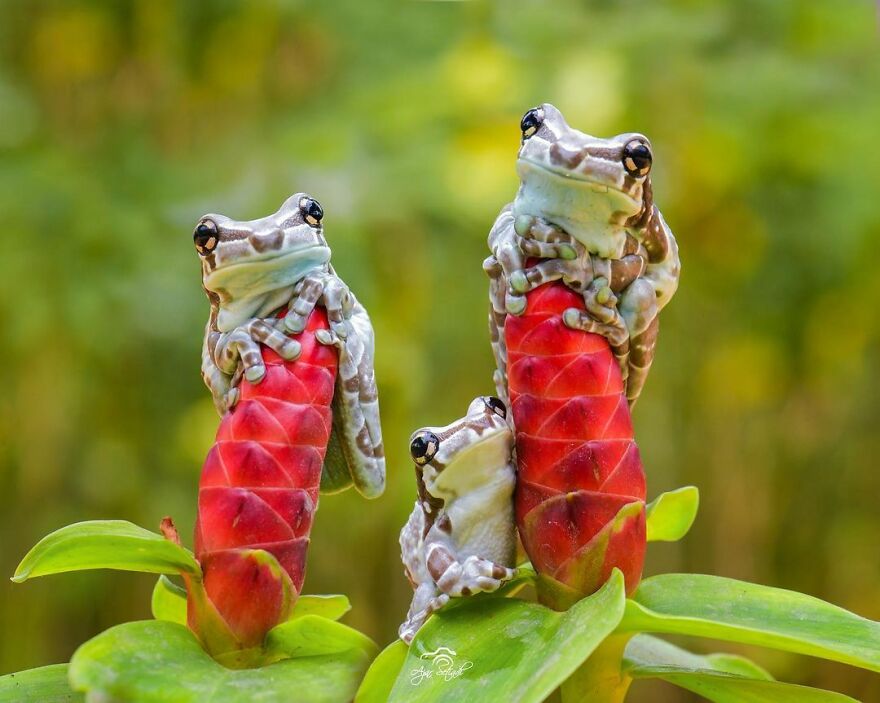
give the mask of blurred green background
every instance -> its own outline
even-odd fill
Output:
[[[372,314],[378,339],[377,368],[389,464],[386,496],[370,504],[352,494],[323,499],[313,536],[306,591],[348,593],[356,607],[347,620],[383,643],[392,639],[411,592],[399,564],[397,534],[411,507],[415,487],[406,442],[413,428],[459,418],[473,396],[491,391],[492,360],[486,330],[485,239],[496,213],[515,193],[514,161],[521,113],[536,102],[553,101],[576,127],[601,136],[638,129],[655,143],[655,194],[680,243],[684,266],[681,289],[663,316],[658,359],[634,416],[652,494],[688,483],[700,485],[704,505],[692,534],[680,545],[652,545],[646,572],[684,570],[720,574],[804,591],[880,619],[880,432],[880,305],[880,208],[880,78],[875,7],[869,0],[613,2],[241,2],[141,2],[3,2],[0,17],[0,375],[0,574],[10,575],[24,551],[48,531],[79,519],[123,518],[154,529],[170,513],[186,535],[192,530],[199,468],[218,420],[199,377],[200,342],[207,311],[190,231],[200,214],[215,210],[241,220],[267,214],[298,189],[320,199],[337,268]],[[78,644],[111,624],[148,616],[152,577],[98,572],[53,577],[15,586],[0,578],[0,673],[67,659]],[[836,665],[761,651],[753,654],[780,677],[844,691],[863,700],[880,700],[880,678]],[[669,687],[637,684],[634,701],[691,701]]]

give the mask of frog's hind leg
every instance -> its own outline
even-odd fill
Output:
[[[333,330],[321,330],[316,335],[320,343],[336,346],[339,351],[339,362],[336,389],[333,401],[334,427],[348,471],[357,489],[367,497],[376,497],[383,492],[385,484],[385,463],[379,414],[378,395],[373,364],[373,331],[367,312],[354,300],[349,328],[344,339]]]
[[[633,405],[639,397],[654,358],[659,328],[659,309],[657,297],[654,287],[645,278],[639,278],[624,290],[620,296],[618,307],[629,331],[630,347],[626,393],[629,404]]]

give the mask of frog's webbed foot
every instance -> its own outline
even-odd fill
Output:
[[[300,343],[277,330],[271,323],[261,319],[253,319],[227,333],[222,333],[214,350],[214,360],[219,370],[228,376],[233,377],[240,364],[243,377],[252,383],[260,383],[266,372],[261,353],[260,344],[267,346],[286,360],[294,360],[299,357],[301,350]]]
[[[617,306],[618,301],[605,278],[599,277],[590,284],[584,293],[584,301],[586,312],[572,307],[564,311],[563,320],[566,326],[570,328],[601,335],[607,339],[610,347],[620,367],[622,378],[626,385],[628,379],[630,356],[630,332]]]
[[[378,404],[378,393],[375,378],[373,355],[373,330],[367,313],[352,296],[352,314],[349,320],[343,322],[346,328],[342,336],[334,329],[317,331],[316,338],[321,344],[337,346],[339,354],[337,383],[333,401],[334,413],[334,431],[337,431],[348,472],[358,490],[367,497],[375,497],[383,493],[385,482],[385,463]]]
[[[316,306],[320,303],[325,307],[330,327],[339,337],[344,339],[348,332],[347,322],[353,314],[354,300],[347,285],[331,270],[308,274],[294,287],[294,294],[288,307],[288,312],[281,324],[286,331],[293,333],[301,332],[305,327],[309,317]]]
[[[444,544],[432,543],[426,547],[426,560],[428,571],[434,579],[440,592],[452,597],[466,596],[480,592],[493,592],[515,575],[514,569],[477,556],[470,556],[460,562]]]
[[[449,600],[449,596],[443,593],[438,593],[433,583],[423,583],[417,587],[406,619],[401,625],[398,632],[400,638],[409,645],[420,628],[433,613],[441,609]]]
[[[519,217],[515,223],[517,239],[516,246],[525,255],[544,259],[531,266],[505,272],[510,294],[522,296],[546,283],[560,280],[577,292],[584,293],[594,275],[592,258],[584,247],[565,232],[541,219],[532,217]]]

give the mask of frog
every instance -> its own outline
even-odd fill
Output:
[[[400,639],[409,644],[424,621],[453,598],[497,590],[515,575],[516,530],[513,512],[513,493],[515,484],[514,439],[505,404],[498,397],[484,396],[472,400],[465,416],[443,427],[424,427],[413,433],[410,442],[410,453],[415,465],[418,496],[411,514],[400,534],[401,553],[406,575],[415,590],[407,617],[399,629]]]
[[[219,414],[234,412],[243,378],[256,385],[267,375],[260,348],[263,344],[288,362],[300,357],[301,344],[291,336],[303,331],[313,310],[319,305],[326,309],[329,327],[315,333],[319,343],[337,347],[339,364],[333,400],[333,427],[321,482],[322,492],[336,492],[353,485],[366,497],[375,497],[384,490],[385,466],[374,366],[374,331],[366,310],[334,270],[323,230],[324,210],[318,201],[304,192],[290,196],[274,214],[242,222],[214,212],[200,217],[193,232],[193,241],[201,262],[203,287],[211,307],[203,338],[201,372]]]
[[[605,336],[620,366],[627,400],[631,407],[639,397],[654,358],[659,327],[659,312],[669,301],[678,287],[681,266],[676,239],[654,201],[650,177],[654,149],[645,135],[627,132],[604,140],[571,128],[557,108],[547,102],[527,111],[520,121],[521,141],[516,164],[520,184],[514,201],[503,208],[489,234],[490,255],[483,264],[490,278],[490,332],[496,367],[494,378],[499,397],[507,399],[507,358],[503,330],[507,314],[520,315],[526,310],[526,294],[544,283],[560,280],[583,296],[585,310],[571,308],[562,313],[565,326]]]

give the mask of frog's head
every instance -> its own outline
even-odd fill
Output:
[[[331,253],[323,234],[322,226],[323,210],[318,202],[304,193],[299,193],[287,199],[276,213],[257,220],[237,221],[223,215],[207,214],[198,221],[192,237],[202,262],[203,284],[210,299],[218,306],[218,328],[222,331],[229,331],[250,317],[266,316],[289,299],[292,288],[307,272],[328,265]]]
[[[507,409],[500,399],[493,397],[479,397],[471,403],[464,417],[444,427],[427,427],[414,432],[410,444],[410,453],[415,463],[422,502],[430,507],[439,501],[445,502],[484,485],[494,472],[509,462],[513,447],[513,434],[507,420]]]
[[[639,134],[629,133],[606,139],[597,138],[571,128],[556,107],[546,103],[527,112],[521,120],[522,144],[518,154],[517,169],[521,185],[513,205],[515,217],[539,217],[559,226],[581,242],[589,251],[605,258],[620,258],[628,229],[639,230],[650,215],[653,206],[649,176],[652,164],[652,150],[647,138]]]

